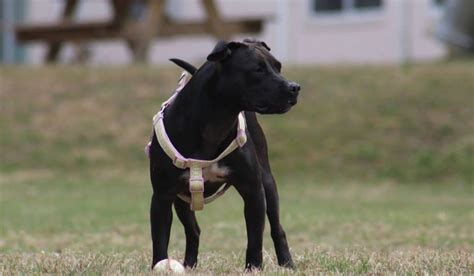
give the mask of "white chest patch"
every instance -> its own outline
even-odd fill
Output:
[[[218,164],[214,164],[209,167],[205,168],[203,168],[203,177],[204,181],[215,182],[220,182],[225,181],[225,177],[229,174],[230,170],[229,168],[224,166],[219,166]],[[185,180],[189,180],[189,170],[187,170],[182,174],[181,178]]]

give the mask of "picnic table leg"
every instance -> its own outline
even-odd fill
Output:
[[[62,42],[54,42],[49,44],[49,47],[47,53],[45,57],[45,61],[49,63],[53,63],[57,61],[57,57],[62,46]],[[66,22],[71,20],[73,14],[77,6],[78,0],[67,0],[67,1],[64,8],[62,18],[62,22]]]
[[[140,21],[139,23],[129,22],[128,27],[126,33],[128,45],[132,52],[135,62],[146,62],[148,53],[149,47],[153,40],[157,36],[159,28],[163,25],[164,19],[164,8],[165,0],[152,0],[147,2],[148,7],[146,16],[145,20]]]
[[[206,23],[208,27],[210,33],[213,33],[216,38],[221,39],[227,39],[229,38],[229,34],[222,28],[223,26],[223,20],[221,19],[215,3],[214,0],[202,0],[202,3],[207,13],[207,19]]]

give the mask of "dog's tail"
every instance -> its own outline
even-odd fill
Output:
[[[179,59],[173,58],[171,58],[170,61],[171,61],[188,72],[192,75],[197,71],[197,68],[189,63],[185,61]]]

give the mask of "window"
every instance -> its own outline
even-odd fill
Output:
[[[376,8],[381,7],[382,3],[382,0],[355,0],[353,1],[355,9],[356,8]]]
[[[372,9],[376,9],[381,8],[383,4],[383,0],[313,0],[313,10],[318,13],[334,13],[351,11],[355,10],[356,11],[361,10]]]
[[[315,0],[314,3],[314,10],[317,12],[322,12],[341,11],[343,8],[343,0]]]

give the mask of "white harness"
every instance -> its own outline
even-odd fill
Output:
[[[237,136],[219,156],[212,160],[203,160],[187,158],[180,154],[174,146],[168,136],[166,132],[163,120],[165,108],[170,105],[178,94],[187,83],[191,77],[190,73],[183,72],[178,83],[178,87],[173,95],[166,101],[162,105],[160,110],[153,118],[153,124],[157,139],[162,149],[172,161],[175,166],[181,169],[190,169],[189,178],[189,190],[191,197],[184,194],[178,194],[179,198],[190,204],[191,210],[195,211],[203,209],[205,203],[211,202],[215,199],[223,194],[230,186],[225,183],[211,196],[204,198],[204,188],[203,169],[215,164],[236,149],[243,146],[247,142],[246,129],[246,122],[242,111],[238,116]]]

